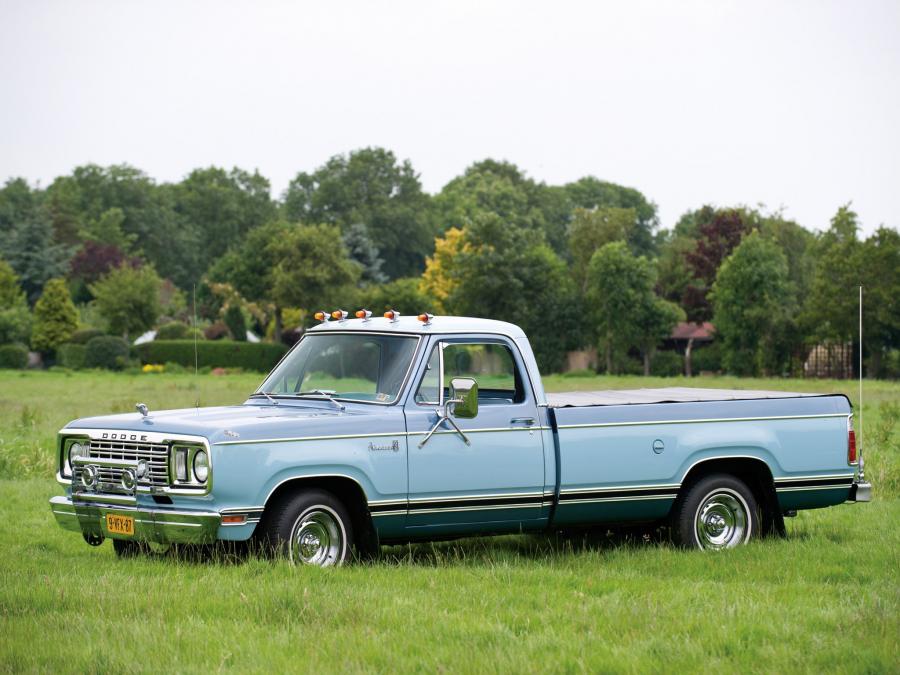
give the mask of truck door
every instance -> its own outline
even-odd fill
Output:
[[[408,431],[409,507],[407,527],[411,535],[444,532],[514,531],[543,527],[552,496],[544,497],[544,450],[537,405],[516,344],[501,337],[487,336],[483,338],[446,338],[432,341],[426,367],[420,374],[405,408]],[[478,415],[471,419],[452,418],[463,434],[444,421],[426,441],[425,437],[439,419],[449,394],[449,380],[459,377],[473,378],[478,384]]]

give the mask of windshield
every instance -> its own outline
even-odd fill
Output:
[[[306,335],[301,341],[275,369],[258,390],[274,396],[293,396],[300,395],[323,396],[369,402],[391,403],[399,396],[416,348],[419,337],[370,334],[322,334]]]

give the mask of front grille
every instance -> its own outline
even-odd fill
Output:
[[[138,485],[148,487],[168,487],[168,464],[169,450],[167,444],[141,443],[113,440],[90,440],[90,459],[147,460],[149,467],[149,475],[138,480]],[[121,485],[122,469],[104,467],[99,469],[99,480],[98,491],[124,492]],[[77,485],[80,480],[82,468],[75,466],[73,479]]]

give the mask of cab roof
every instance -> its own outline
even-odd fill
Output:
[[[526,337],[522,329],[513,324],[501,321],[487,319],[450,316],[434,316],[428,325],[422,322],[415,316],[401,316],[396,321],[374,316],[367,320],[360,319],[332,320],[320,323],[309,329],[309,332],[354,331],[381,332],[424,335],[433,334],[463,333],[484,334],[498,334],[514,340]]]

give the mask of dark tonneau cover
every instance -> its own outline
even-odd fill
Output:
[[[554,393],[547,394],[548,404],[554,408],[643,404],[700,402],[811,397],[823,395],[818,394],[775,391],[711,389],[684,387],[648,389],[591,391]]]

